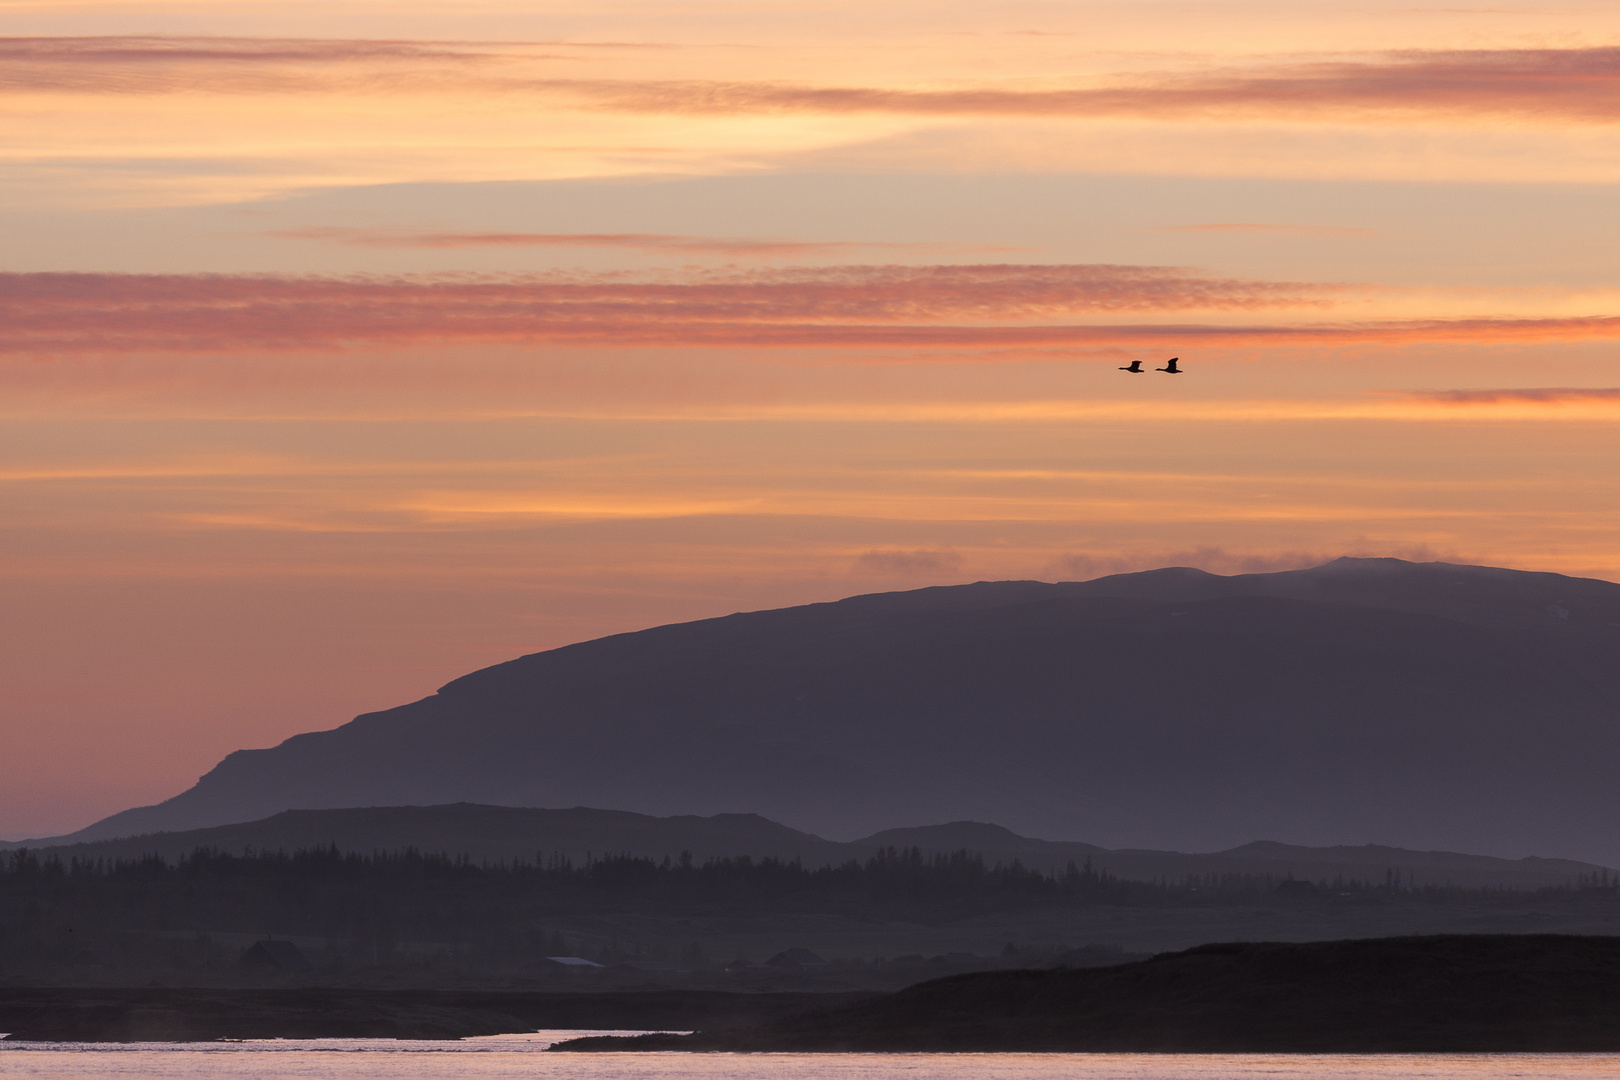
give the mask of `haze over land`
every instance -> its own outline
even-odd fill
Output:
[[[539,653],[456,679],[431,697],[262,750],[235,752],[189,790],[160,805],[119,814],[74,837],[91,839],[247,821],[292,808],[475,802],[519,806],[589,806],[654,814],[752,813],[836,840],[894,827],[964,820],[996,823],[1020,833],[1118,847],[1213,851],[1260,839],[1305,845],[1378,844],[1515,857],[1534,854],[1620,864],[1611,823],[1620,811],[1620,729],[1612,722],[1620,695],[1620,584],[1481,567],[1344,559],[1309,570],[1223,577],[1181,567],[1074,583],[1000,582],[879,595],[658,628]]]
[[[886,852],[915,850],[928,859],[970,853],[990,866],[1018,864],[1044,874],[1064,874],[1069,864],[1137,883],[1238,874],[1258,879],[1387,883],[1393,873],[1404,887],[1498,888],[1526,891],[1552,887],[1577,887],[1608,868],[1575,861],[1532,857],[1516,860],[1441,851],[1415,851],[1372,845],[1311,848],[1261,841],[1218,853],[1194,854],[1142,849],[1111,850],[1087,843],[1031,839],[991,824],[967,822],[889,829],[850,842],[829,841],[750,814],[658,817],[590,808],[546,809],[462,805],[285,811],[257,822],[103,840],[44,841],[0,846],[26,849],[38,857],[85,861],[136,861],[152,854],[173,863],[201,850],[227,853],[326,851],[363,855],[407,851],[466,858],[479,863],[530,862],[546,866],[564,860],[583,865],[606,857],[703,862],[741,858],[797,863],[812,869],[868,860]]]

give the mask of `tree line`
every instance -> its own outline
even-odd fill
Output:
[[[1271,875],[1226,874],[1143,881],[1123,880],[1088,863],[1051,869],[987,862],[976,853],[926,854],[917,848],[881,850],[867,859],[814,867],[773,858],[655,859],[618,854],[573,859],[540,853],[531,861],[481,863],[462,857],[412,850],[364,854],[331,848],[233,853],[201,848],[172,862],[156,855],[133,859],[65,859],[22,849],[0,856],[0,967],[22,954],[70,959],[82,949],[104,948],[120,933],[166,934],[170,949],[203,948],[182,943],[185,934],[272,934],[325,939],[364,957],[388,955],[402,942],[467,942],[536,955],[566,947],[547,920],[614,913],[661,915],[809,913],[939,923],[989,912],[1078,905],[1167,906],[1239,904],[1295,898],[1302,892],[1366,898],[1527,900],[1530,895],[1506,890],[1415,886],[1392,870],[1381,879],[1286,882]],[[1571,883],[1563,892],[1613,887],[1605,871],[1601,881]]]

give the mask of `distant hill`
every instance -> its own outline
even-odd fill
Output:
[[[1089,844],[1028,839],[997,826],[968,822],[886,831],[852,842],[833,842],[751,815],[659,818],[619,811],[587,809],[548,810],[458,804],[446,806],[287,811],[258,822],[32,849],[66,859],[134,859],[153,853],[171,860],[201,847],[232,853],[336,847],[344,852],[393,852],[414,848],[422,852],[465,855],[477,861],[546,861],[563,856],[578,864],[591,857],[624,854],[660,859],[735,857],[798,859],[811,868],[867,858],[881,848],[920,848],[926,855],[971,850],[992,864],[1018,861],[1037,870],[1061,872],[1070,861],[1129,880],[1180,879],[1187,875],[1239,873],[1316,881],[1343,879],[1379,882],[1393,870],[1405,884],[1509,887],[1523,889],[1566,885],[1602,869],[1583,862],[1535,858],[1512,860],[1444,852],[1421,852],[1382,847],[1312,849],[1271,843],[1254,843],[1220,853],[1196,854],[1141,850],[1112,851]]]
[[[1253,943],[1207,945],[1130,964],[1082,970],[985,972],[933,980],[866,1001],[812,1010],[749,1027],[633,1037],[589,1037],[552,1047],[562,1051],[923,1052],[1169,1052],[1288,1053],[1620,1051],[1620,937],[1458,935],[1295,944]]]
[[[396,852],[406,850],[467,856],[475,861],[547,861],[560,855],[580,864],[590,856],[623,855],[678,858],[684,850],[700,861],[713,857],[796,858],[815,866],[840,860],[844,846],[750,815],[656,817],[620,811],[577,808],[557,810],[457,804],[446,805],[286,811],[259,821],[199,829],[62,845],[39,841],[28,843],[29,850],[71,858],[131,859],[154,853],[171,860],[201,847],[232,853],[336,847],[343,852]]]
[[[1308,570],[1222,577],[1180,567],[1074,583],[1002,582],[917,590],[659,627],[530,655],[456,679],[428,698],[263,749],[233,752],[189,790],[157,806],[122,812],[74,835],[86,840],[250,821],[288,809],[472,802],[513,806],[598,806],[661,816],[753,813],[828,837],[851,838],[889,827],[955,820],[995,821],[1023,834],[1083,837],[1111,848],[1224,849],[1262,836],[1293,845],[1380,845],[1620,861],[1620,585],[1552,574],[1383,559],[1344,559]]]

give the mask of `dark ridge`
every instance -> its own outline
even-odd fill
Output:
[[[1296,944],[1263,943],[1210,945],[1120,966],[1076,970],[1014,971],[961,975],[920,984],[871,1001],[811,1011],[741,1030],[627,1038],[593,1037],[554,1046],[564,1051],[647,1050],[807,1052],[1561,1052],[1620,1051],[1620,938],[1538,935],[1399,938]]]
[[[984,582],[735,615],[602,638],[512,660],[453,680],[433,696],[268,748],[233,752],[186,792],[157,806],[128,810],[58,842],[169,832],[259,820],[286,810],[466,803],[527,807],[597,806],[659,817],[756,814],[815,836],[843,839],[932,822],[995,822],[1022,836],[1079,837],[1111,849],[1223,850],[1261,837],[1306,848],[1363,843],[1520,857],[1531,852],[1620,865],[1620,841],[1609,824],[1620,815],[1620,584],[1551,574],[1387,559],[1343,559],[1307,570],[1225,577],[1179,567],[1070,583]]]
[[[408,806],[286,811],[254,822],[54,846],[35,841],[18,845],[45,857],[92,859],[130,859],[156,853],[171,862],[200,848],[225,852],[313,850],[334,847],[346,853],[417,851],[467,857],[475,861],[547,861],[559,857],[583,863],[588,856],[627,855],[660,859],[690,852],[696,860],[740,856],[800,859],[817,866],[841,858],[845,847],[750,814],[659,817],[622,811],[590,808],[540,809],[462,803],[438,806]]]

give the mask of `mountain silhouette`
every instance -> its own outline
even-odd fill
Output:
[[[1147,850],[1110,850],[1087,843],[1030,839],[995,825],[965,822],[886,830],[854,841],[834,842],[748,814],[659,817],[592,808],[546,809],[461,804],[439,806],[290,810],[256,822],[55,846],[25,845],[42,858],[54,856],[65,862],[135,861],[153,853],[172,862],[201,848],[230,854],[326,849],[363,855],[408,850],[468,857],[476,862],[549,862],[564,857],[577,864],[611,854],[655,859],[773,858],[814,868],[867,860],[885,849],[919,849],[926,857],[967,851],[980,855],[988,865],[1018,863],[1041,872],[1061,874],[1070,863],[1131,881],[1180,880],[1188,876],[1239,874],[1310,881],[1339,879],[1375,882],[1394,869],[1405,884],[1526,889],[1563,886],[1595,876],[1605,868],[1577,861],[1537,858],[1512,860],[1439,851],[1416,851],[1374,846],[1311,848],[1259,841],[1223,852],[1196,854]]]
[[[473,803],[541,807],[595,806],[655,815],[755,814],[833,839],[940,821],[991,821],[1024,834],[1076,838],[1113,848],[1225,849],[1261,837],[1290,845],[1389,845],[1620,863],[1620,584],[1551,574],[1389,559],[1342,559],[1313,569],[1226,577],[1179,567],[1070,583],[992,582],[891,593],[659,627],[537,653],[460,677],[427,698],[262,749],[233,752],[189,790],[159,805],[122,812],[66,839],[89,840],[256,820],[287,809]]]

